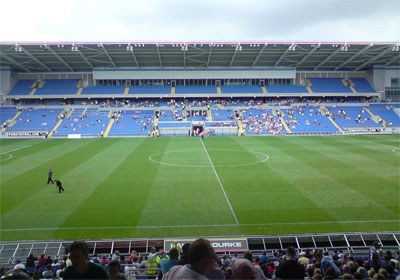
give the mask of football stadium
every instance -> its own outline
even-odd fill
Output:
[[[334,261],[345,275],[344,263],[349,260],[366,270],[370,268],[370,248],[375,246],[383,262],[388,251],[387,271],[391,272],[389,262],[400,257],[400,55],[398,42],[237,42],[231,41],[209,42],[0,42],[1,116],[1,196],[0,265],[9,269],[32,254],[40,259],[25,269],[32,273],[47,271],[43,262],[39,266],[41,254],[52,260],[54,274],[67,257],[70,245],[76,240],[86,240],[89,258],[110,260],[117,256],[127,279],[156,279],[162,269],[149,257],[158,252],[157,263],[172,249],[201,237],[209,239],[219,259],[218,263],[224,273],[232,258],[253,255],[267,278],[272,278],[286,247],[294,247],[298,258],[304,255],[311,260],[313,250],[332,252]],[[147,259],[147,267],[138,261]]]

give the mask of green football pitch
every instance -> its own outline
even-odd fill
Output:
[[[85,239],[120,238],[149,238],[187,236],[256,235],[343,232],[400,231],[400,140],[398,135],[383,136],[265,137],[209,137],[205,139],[185,137],[135,138],[116,138],[70,140],[64,139],[33,139],[1,140],[1,146],[1,241],[16,240]],[[54,172],[54,178],[62,181],[65,192],[60,194],[54,184],[47,185],[47,170],[50,166]]]

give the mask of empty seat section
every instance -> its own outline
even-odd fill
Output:
[[[15,124],[13,126],[8,128],[8,131],[44,131],[49,132],[54,126],[57,123],[59,114],[63,111],[60,109],[24,109],[18,117]]]
[[[10,95],[29,95],[32,90],[32,86],[35,81],[36,80],[18,80],[11,91],[10,90]]]
[[[312,85],[311,87],[314,93],[352,93],[351,89],[343,84],[341,80],[343,80],[340,78],[308,78]]]
[[[221,86],[221,88],[222,94],[239,93],[247,93],[251,94],[256,93],[263,93],[261,87],[262,86],[252,85],[223,85],[225,86]]]
[[[394,126],[399,127],[400,125],[400,118],[392,108],[383,108],[377,109],[373,108],[369,108],[371,112],[375,115],[380,117],[381,118],[385,121],[386,121],[389,126]]]
[[[100,85],[96,85],[98,86],[85,87],[82,92],[83,95],[88,94],[111,94],[109,95],[116,94],[124,94],[125,87],[123,86],[116,86]]]
[[[216,94],[217,92],[217,90],[215,86],[208,86],[192,85],[188,85],[186,86],[176,86],[176,90],[175,93],[178,94]]]
[[[305,86],[297,85],[270,85],[266,87],[269,94],[270,93],[308,93],[307,89]]]
[[[365,78],[351,78],[350,80],[353,82],[355,90],[360,93],[372,93],[376,92],[370,84]]]
[[[129,89],[129,94],[170,94],[171,92],[171,86],[130,86]]]
[[[12,119],[18,111],[16,108],[17,107],[0,107],[0,125],[2,124],[6,121]]]
[[[69,79],[65,80],[45,80],[42,88],[38,88],[35,94],[36,95],[71,95],[76,94],[77,90],[77,85],[79,81],[78,79]]]

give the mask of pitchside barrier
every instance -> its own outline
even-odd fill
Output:
[[[382,245],[382,250],[395,252],[400,251],[400,232],[382,232],[378,233],[343,233],[321,234],[297,235],[267,236],[229,237],[204,237],[210,240],[218,255],[224,255],[233,256],[236,252],[239,256],[249,249],[256,255],[264,251],[271,255],[278,250],[283,250],[290,246],[295,247],[299,252],[308,249],[341,250],[345,253],[357,257],[363,257],[368,256],[368,251],[374,241],[379,241]],[[89,256],[95,255],[110,257],[117,249],[120,253],[120,255],[129,256],[132,250],[136,251],[138,255],[148,255],[151,247],[168,252],[171,247],[180,247],[185,243],[190,243],[198,237],[186,237],[184,238],[143,239],[86,240],[89,247]],[[62,241],[36,241],[4,242],[0,243],[0,266],[12,267],[16,259],[25,260],[31,253],[37,256],[41,254],[45,254],[55,259],[61,259],[68,254],[68,248],[72,241],[70,240]]]

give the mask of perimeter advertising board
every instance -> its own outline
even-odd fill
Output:
[[[233,252],[244,251],[248,250],[248,243],[246,238],[210,238],[208,239],[216,252]],[[167,251],[174,247],[176,248],[180,248],[186,243],[191,243],[196,239],[194,238],[192,239],[169,239],[164,241],[164,250]]]

